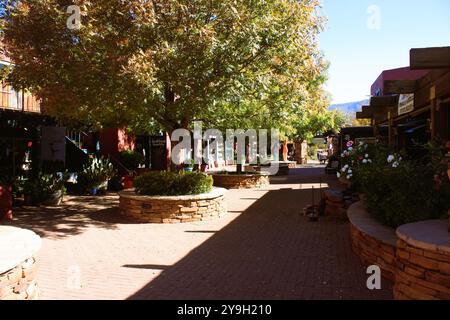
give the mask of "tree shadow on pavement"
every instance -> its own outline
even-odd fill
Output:
[[[132,222],[123,217],[119,214],[118,203],[118,195],[114,194],[106,194],[108,195],[98,197],[80,196],[67,196],[63,204],[57,207],[52,207],[44,206],[36,207],[26,206],[15,208],[13,213],[14,219],[5,224],[8,225],[32,230],[44,238],[55,239],[60,239],[81,234],[88,228],[93,227],[115,230],[119,224],[128,223]]]
[[[175,264],[164,270],[159,276],[133,295],[128,299],[174,299],[178,300],[217,299],[223,300],[258,299],[392,299],[390,284],[383,282],[383,291],[369,291],[366,287],[367,275],[366,270],[351,250],[348,223],[341,223],[325,218],[313,224],[300,214],[303,208],[310,200],[310,190],[284,189],[269,191],[232,222]]]

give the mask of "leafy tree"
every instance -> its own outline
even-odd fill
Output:
[[[366,126],[371,126],[371,120],[369,119],[353,119],[352,121],[352,125],[353,127]]]
[[[204,120],[208,125],[254,127],[281,127],[287,134],[292,134],[294,129],[290,123],[300,116],[306,117],[315,113],[306,109],[316,107],[315,99],[320,98],[326,65],[318,48],[317,37],[324,21],[316,10],[320,4],[318,0],[289,1],[285,0],[223,0],[219,1],[203,0],[95,0],[22,0],[5,17],[4,40],[9,54],[17,65],[9,76],[13,85],[29,88],[42,99],[44,111],[66,122],[82,121],[96,127],[125,125],[148,130],[188,128],[194,120]],[[77,4],[81,10],[81,29],[67,28],[67,5]]]
[[[329,102],[328,104],[329,99],[324,97],[324,98],[315,100],[317,105],[313,107],[304,108],[298,113],[293,122],[293,137],[299,141],[310,141],[315,136],[331,131],[338,131],[341,127],[345,126],[346,120],[344,115],[337,110],[333,111],[328,110]]]

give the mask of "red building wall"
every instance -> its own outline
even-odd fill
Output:
[[[383,71],[377,79],[373,84],[371,88],[371,96],[384,96],[384,80],[417,80],[425,76],[430,70],[412,70],[408,67],[401,68],[388,70]]]
[[[125,129],[111,128],[109,129],[102,129],[99,133],[100,151],[103,156],[111,156],[116,159],[119,159],[120,152],[128,150],[135,150],[135,137],[127,133]]]

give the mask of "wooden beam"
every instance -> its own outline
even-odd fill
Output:
[[[411,49],[410,54],[410,70],[429,69],[437,69],[450,68],[450,47],[436,47],[432,48]]]
[[[382,96],[372,97],[370,100],[370,106],[376,109],[377,108],[389,107],[393,107],[398,105],[398,102],[399,96],[395,95],[397,96]]]
[[[415,80],[385,80],[384,83],[384,93],[388,95],[391,94],[405,94],[414,93],[417,89],[417,81]]]
[[[374,110],[371,106],[362,106],[362,112],[365,113],[372,113],[373,115]]]
[[[356,115],[356,119],[372,119],[373,117],[373,113],[357,112]]]

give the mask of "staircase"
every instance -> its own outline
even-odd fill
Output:
[[[70,172],[77,172],[81,171],[84,165],[88,163],[90,156],[95,155],[95,153],[90,150],[84,148],[87,144],[88,134],[84,132],[75,130],[67,130],[66,135],[66,169]],[[120,175],[129,175],[133,173],[125,167],[118,158],[114,157],[113,155],[109,155],[109,159]]]
[[[84,165],[88,163],[89,159],[89,154],[87,150],[83,149],[84,140],[88,135],[84,132],[72,130],[67,130],[66,137],[66,169],[70,172],[77,172],[81,171]]]

